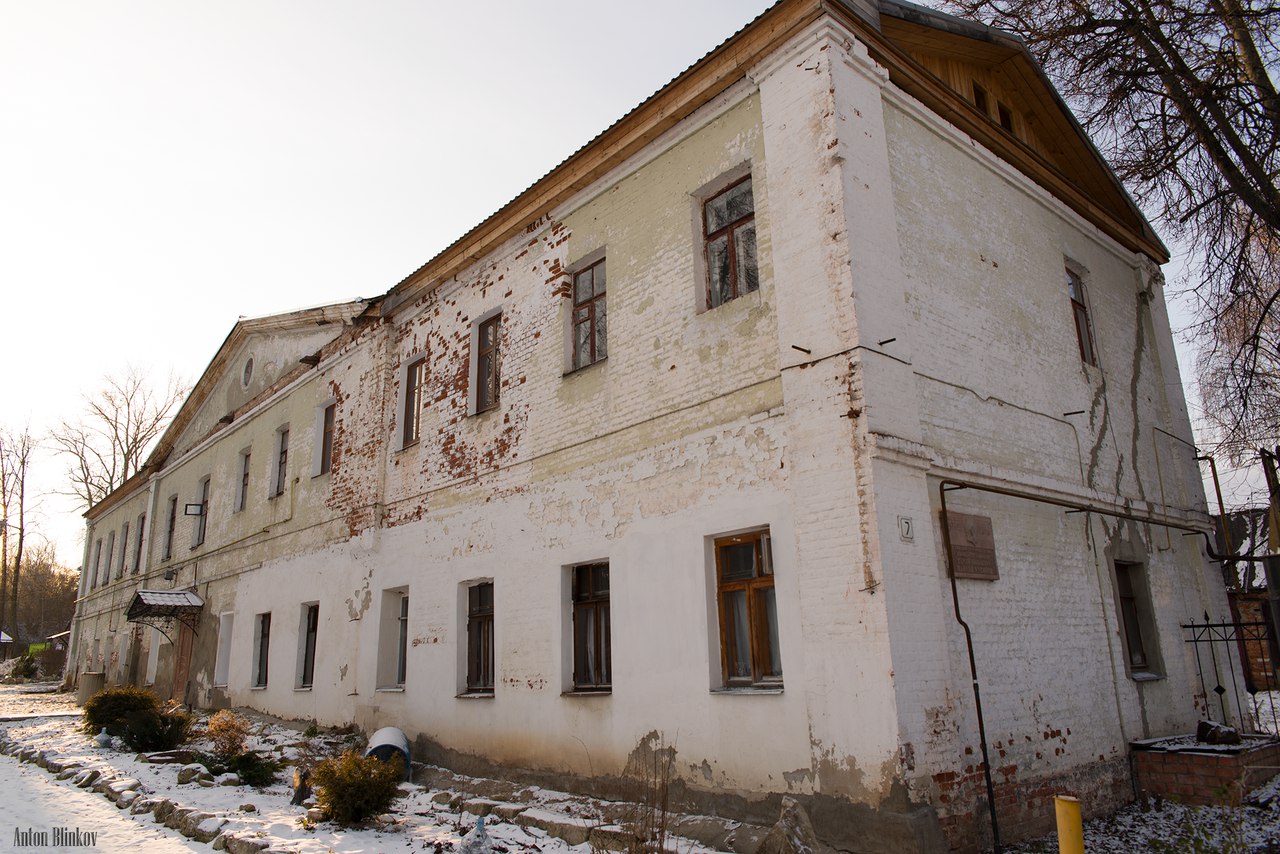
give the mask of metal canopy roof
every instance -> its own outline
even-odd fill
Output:
[[[134,595],[126,614],[127,621],[154,625],[163,621],[174,620],[188,627],[192,632],[196,632],[200,613],[205,602],[193,591],[169,590],[137,590]]]

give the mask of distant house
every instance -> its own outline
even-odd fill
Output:
[[[323,724],[398,725],[416,740],[414,756],[464,771],[516,775],[570,789],[595,790],[663,736],[674,749],[682,799],[699,810],[772,824],[784,793],[800,799],[825,841],[848,851],[971,851],[989,838],[988,775],[1005,840],[1051,828],[1053,793],[1072,791],[1092,814],[1131,801],[1130,740],[1195,730],[1201,684],[1179,624],[1229,607],[1204,549],[1209,528],[1158,270],[1169,255],[1018,40],[999,32],[900,2],[781,0],[418,271],[375,298],[236,323],[142,472],[92,509],[69,665],[207,707],[242,705]]]

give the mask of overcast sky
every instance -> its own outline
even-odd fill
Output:
[[[495,210],[763,10],[767,0],[652,0],[628,4],[569,0],[465,4],[404,0],[221,0],[217,2],[0,0],[0,371],[0,426],[43,433],[61,418],[73,416],[104,376],[137,365],[162,383],[171,372],[190,382],[197,378],[237,319],[380,294]],[[44,496],[33,525],[56,543],[61,563],[80,565],[82,523],[71,502]],[[45,453],[35,460],[30,485],[44,493],[57,489],[66,463]]]

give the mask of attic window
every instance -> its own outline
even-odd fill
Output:
[[[990,115],[989,100],[987,91],[975,81],[973,84],[973,101],[978,110],[985,115]]]
[[[254,365],[254,360],[251,355],[245,362],[242,375],[242,387],[247,388],[252,378]]]
[[[1010,133],[1014,133],[1012,111],[1005,103],[997,102],[998,121],[1001,127]]]

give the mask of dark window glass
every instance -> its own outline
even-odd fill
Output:
[[[311,687],[313,682],[316,641],[318,629],[318,604],[311,604],[306,607],[305,617],[303,661],[299,682],[301,687]]]
[[[493,582],[476,584],[468,589],[468,657],[467,690],[478,692],[492,691],[494,687],[494,656],[493,633],[494,617]]]
[[[163,557],[166,561],[171,558],[173,553],[173,541],[176,528],[178,499],[176,495],[170,498]]]
[[[608,690],[611,685],[611,653],[609,567],[607,563],[573,567],[574,686],[575,690]]]
[[[270,636],[271,613],[258,614],[256,661],[255,660],[254,687],[265,687],[268,681],[269,640]]]
[[[131,572],[136,575],[140,570],[141,561],[143,552],[143,545],[145,529],[146,514],[144,513],[139,516],[137,523],[136,543]]]
[[[704,203],[705,251],[708,274],[708,307],[714,307],[759,288],[759,283],[752,178],[748,176]]]
[[[285,491],[287,480],[287,463],[289,444],[289,431],[286,427],[278,432],[278,451],[276,471],[276,479],[274,495],[279,496]]]
[[[329,473],[332,467],[333,441],[336,410],[336,404],[331,404],[325,407],[323,414],[321,445],[320,474]]]
[[[410,363],[406,371],[404,395],[404,418],[402,438],[402,446],[406,447],[420,441],[422,397],[426,360],[422,358]]]
[[[1084,286],[1080,276],[1067,268],[1066,273],[1067,285],[1072,308],[1075,327],[1081,358],[1084,362],[1090,365],[1097,365],[1096,353],[1092,336],[1089,315],[1085,302]]]
[[[1141,604],[1135,593],[1135,580],[1133,576],[1141,571],[1137,565],[1117,562],[1115,566],[1118,605],[1123,626],[1126,649],[1130,667],[1137,669],[1145,669],[1149,663],[1145,647],[1141,623]]]
[[[407,628],[408,618],[408,595],[400,597],[400,608],[398,620],[398,642],[396,676],[395,684],[402,686],[406,682],[408,634]]]
[[[476,379],[477,383],[476,404],[477,413],[493,408],[498,404],[499,398],[500,370],[500,342],[501,314],[481,323],[478,328],[477,367]]]
[[[206,538],[209,503],[210,481],[207,477],[201,482],[200,489],[199,514],[196,518],[193,547],[203,544]]]
[[[572,319],[573,365],[575,369],[584,367],[605,358],[607,354],[607,311],[605,290],[606,286],[605,261],[602,259],[589,267],[576,273],[573,284],[573,315]]]
[[[237,511],[243,511],[247,505],[247,498],[249,491],[249,487],[251,464],[251,453],[247,451],[241,455],[241,466],[239,492],[237,500]]]

